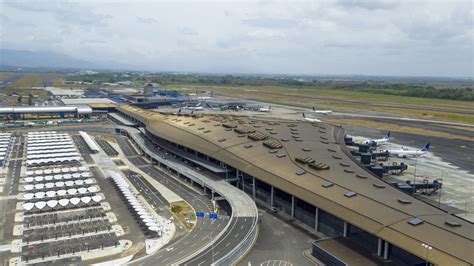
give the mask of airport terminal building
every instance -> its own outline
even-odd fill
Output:
[[[206,116],[166,115],[131,106],[122,106],[117,108],[119,114],[137,124],[150,140],[171,153],[205,170],[216,178],[222,178],[248,193],[257,203],[278,208],[289,216],[303,223],[308,227],[331,237],[349,238],[376,256],[402,264],[412,265],[423,264],[427,261],[433,264],[446,265],[471,265],[474,261],[474,225],[469,222],[406,194],[373,175],[351,156],[343,141],[344,129],[320,123],[316,124],[298,121],[272,121],[233,116]]]

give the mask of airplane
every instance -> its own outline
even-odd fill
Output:
[[[323,122],[320,120],[315,118],[311,118],[307,117],[306,116],[303,112],[302,114],[303,118],[304,121],[313,122]]]
[[[313,112],[320,114],[322,114],[327,115],[332,113],[332,111],[330,110],[316,110],[315,107],[312,107]]]
[[[259,111],[257,112],[271,112],[271,106],[267,107],[269,108],[261,107],[257,110]]]
[[[397,150],[387,150],[390,156],[398,157],[403,158],[414,157],[418,157],[427,154],[429,150],[430,144],[430,142],[428,142],[428,143],[424,145],[422,149],[412,150],[407,150],[403,149]]]
[[[390,141],[390,136],[391,132],[389,130],[386,135],[382,138],[380,139],[367,139],[362,142],[363,144],[367,144],[375,146],[385,144]]]
[[[195,106],[186,106],[182,108],[185,109],[186,109],[198,111],[203,110],[203,106],[202,108],[201,103],[199,103]]]

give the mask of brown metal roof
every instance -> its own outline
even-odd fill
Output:
[[[474,262],[474,228],[473,224],[443,211],[396,189],[373,175],[347,155],[346,146],[338,144],[334,134],[340,129],[324,124],[313,124],[305,122],[251,120],[245,117],[219,116],[184,116],[166,115],[130,106],[121,106],[119,110],[133,116],[144,123],[150,132],[168,140],[193,149],[222,161],[231,166],[256,177],[261,180],[335,215],[344,220],[421,257],[426,256],[426,251],[420,244],[427,243],[434,248],[430,253],[430,261],[441,264],[465,264]],[[265,135],[267,141],[281,144],[282,148],[276,148],[277,152],[270,153],[273,147],[265,146],[262,140],[258,141],[243,136],[242,131],[235,131],[234,125],[243,128],[256,130],[253,134]],[[315,164],[326,165],[328,169],[320,170],[307,164],[296,162],[297,157],[313,159]],[[413,226],[407,222],[415,216],[423,220],[423,224]],[[449,219],[462,225],[454,228],[444,223]],[[350,190],[358,195],[350,198],[343,195]],[[328,188],[321,186],[326,180],[335,184]],[[301,168],[307,172],[301,175],[295,173]],[[410,200],[409,204],[401,203],[401,198]],[[252,148],[245,148],[246,144],[252,144]],[[276,156],[286,153],[286,157]]]

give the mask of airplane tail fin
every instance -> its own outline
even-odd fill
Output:
[[[428,151],[430,146],[430,142],[429,142],[425,144],[421,151],[426,151],[427,152]]]
[[[388,131],[384,138],[385,139],[389,139],[391,134],[391,133],[392,132]]]
[[[178,111],[178,113],[181,113],[181,107]]]
[[[312,110],[315,111],[316,110],[315,107],[312,107]]]
[[[303,112],[302,115],[305,119],[306,117],[304,113]]]
[[[191,114],[195,113],[194,112],[194,110],[192,110]]]

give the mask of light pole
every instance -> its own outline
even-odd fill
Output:
[[[417,167],[417,163],[418,157],[415,153],[415,167],[413,179],[413,196],[415,195],[416,191],[416,179]]]
[[[428,260],[429,258],[429,251],[432,250],[432,247],[427,244],[423,243],[421,244],[426,250],[426,256],[425,260],[426,262],[426,266],[430,266],[428,265],[430,264]]]

